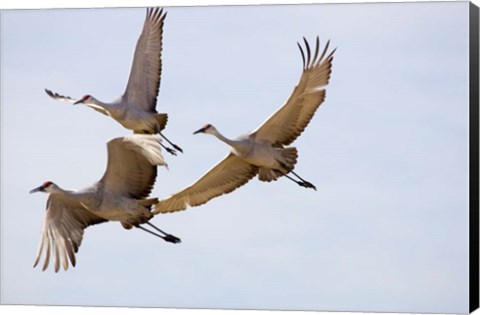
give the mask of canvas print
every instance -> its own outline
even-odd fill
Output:
[[[472,218],[472,190],[471,153],[470,131],[478,129],[478,117],[472,120],[472,111],[479,106],[472,103],[471,36],[472,3],[466,2],[424,3],[317,4],[285,5],[25,10],[1,11],[1,113],[2,173],[1,224],[1,304],[340,311],[466,313],[472,308],[472,256]]]

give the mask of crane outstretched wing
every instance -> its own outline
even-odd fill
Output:
[[[45,89],[45,92],[52,98],[56,100],[68,103],[73,104],[78,100],[76,99],[74,99],[68,96],[64,96],[57,93],[52,92],[51,90]]]
[[[310,121],[318,107],[322,104],[325,98],[325,89],[322,88],[327,85],[330,77],[333,57],[335,49],[327,55],[329,44],[328,41],[322,53],[319,56],[319,39],[317,36],[315,51],[313,57],[308,43],[304,37],[306,56],[300,44],[298,44],[303,60],[303,71],[299,82],[287,102],[271,116],[258,128],[252,134],[253,137],[270,142],[275,146],[281,146],[288,145],[294,141],[304,130]]]
[[[58,101],[74,104],[79,100],[75,99],[74,99],[68,96],[64,96],[47,89],[45,89],[45,92],[52,98]],[[109,116],[108,112],[104,109],[101,107],[91,104],[85,103],[86,105],[87,106],[105,115]]]
[[[161,137],[153,135],[134,134],[128,136],[116,138],[111,140],[107,143],[108,153],[108,160],[106,170],[102,178],[98,184],[103,186],[106,191],[136,199],[142,199],[148,197],[154,185],[157,174],[157,165],[166,165],[161,152]]]
[[[129,80],[123,97],[131,104],[135,104],[141,107],[144,111],[155,112],[157,97],[159,91],[162,68],[161,54],[162,50],[163,26],[167,13],[163,13],[163,9],[155,8],[148,8],[142,32],[137,42],[130,74]]]
[[[84,229],[95,224],[106,222],[103,218],[99,217],[85,209],[78,201],[69,199],[57,194],[51,194],[47,201],[47,207],[43,223],[39,247],[34,265],[36,267],[45,251],[45,257],[42,269],[44,272],[48,267],[51,255],[53,255],[54,269],[57,273],[62,263],[64,270],[67,270],[70,262],[74,267],[76,263],[75,253],[77,253],[82,241]]]
[[[256,175],[258,171],[257,167],[246,162],[231,152],[230,154],[204,174],[200,179],[190,186],[175,194],[166,199],[160,201],[155,205],[154,214],[185,210],[188,206],[193,207],[201,205],[218,196],[228,193],[245,184]]]

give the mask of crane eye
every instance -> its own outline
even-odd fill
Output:
[[[47,188],[48,187],[53,183],[51,181],[47,181],[43,183],[43,187]]]

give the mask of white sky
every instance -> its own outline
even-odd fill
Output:
[[[1,303],[19,304],[110,305],[216,308],[294,309],[359,311],[466,312],[468,303],[468,122],[468,3],[444,3],[184,8],[169,7],[165,26],[162,81],[158,110],[170,113],[166,135],[184,148],[185,154],[174,158],[166,154],[171,170],[160,169],[153,195],[163,199],[193,182],[227,153],[229,148],[212,137],[191,133],[209,122],[230,138],[254,129],[287,99],[301,74],[301,57],[296,44],[304,36],[312,41],[316,35],[338,47],[326,100],[303,135],[294,144],[301,152],[296,171],[317,186],[317,192],[299,187],[286,179],[267,184],[254,179],[236,192],[184,212],[159,216],[151,222],[183,239],[180,245],[168,244],[138,230],[126,231],[116,222],[88,228],[77,257],[78,267],[58,274],[32,269],[47,195],[29,195],[27,191],[49,179],[66,188],[81,188],[101,178],[106,162],[106,140],[130,133],[114,121],[90,109],[56,102],[44,94],[44,87],[75,98],[89,93],[106,102],[122,94],[130,69],[132,53],[144,20],[144,9],[44,10],[2,12],[1,29],[2,236]]]

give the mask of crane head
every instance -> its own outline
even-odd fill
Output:
[[[49,193],[50,191],[53,187],[54,183],[50,181],[46,181],[40,186],[31,190],[30,193],[41,192],[45,192]]]
[[[79,104],[85,103],[87,101],[92,97],[89,95],[84,95],[82,98],[73,103],[74,105]]]
[[[202,133],[212,133],[215,129],[215,127],[214,126],[210,124],[207,124],[205,125],[201,128],[193,133],[193,134]]]

